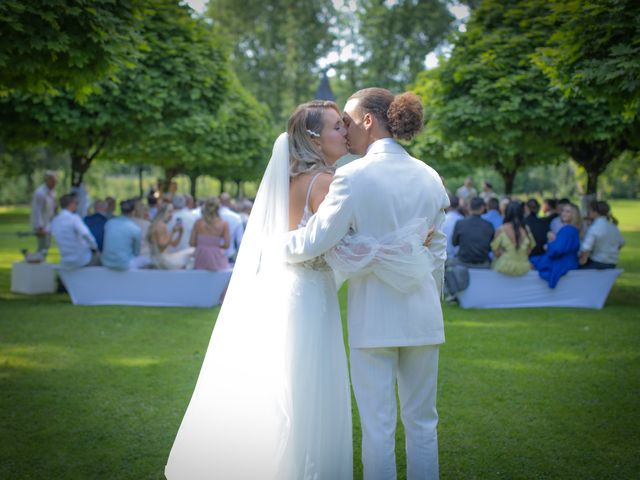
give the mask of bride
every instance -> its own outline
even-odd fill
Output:
[[[286,232],[304,225],[321,203],[328,190],[335,162],[347,152],[346,130],[335,102],[313,101],[299,106],[289,119],[287,131],[276,140],[270,161],[259,188],[224,302],[219,314],[195,389],[170,453],[164,473],[169,480],[206,479],[352,479],[353,469],[351,409],[349,380],[335,280],[332,270],[321,257],[302,264],[290,265],[284,263],[282,239]]]

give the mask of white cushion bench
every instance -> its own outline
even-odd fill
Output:
[[[74,305],[127,305],[173,307],[211,307],[220,304],[220,298],[229,282],[232,270],[212,272],[201,270],[158,270],[146,269],[122,271],[116,271],[103,267],[86,267],[81,269],[71,270],[58,269],[58,273],[68,292]]]
[[[469,287],[463,291],[457,293],[457,297],[461,308],[518,308],[541,307],[572,307],[596,309],[602,309],[609,293],[618,276],[624,271],[620,269],[594,270],[572,270],[562,277],[555,289],[549,288],[547,282],[541,279],[536,271],[531,271],[520,277],[509,276],[487,269],[469,269]]]

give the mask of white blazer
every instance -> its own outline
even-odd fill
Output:
[[[439,176],[435,170],[411,156],[399,145],[388,138],[374,142],[365,156],[338,169],[325,199],[305,228],[289,232],[286,242],[286,257],[291,264],[304,261],[322,254],[337,244],[350,230],[376,238],[395,231],[417,218],[426,217],[436,225],[436,231],[429,247],[437,261],[437,267],[432,276],[428,276],[422,288],[415,292],[405,294],[384,283],[373,275],[353,279],[349,285],[348,323],[349,343],[352,348],[365,348],[440,344],[445,341],[440,297],[441,283],[446,257],[446,238],[441,229],[449,199]]]

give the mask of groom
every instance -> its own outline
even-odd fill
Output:
[[[405,226],[414,219],[426,217],[437,227],[428,247],[436,259],[436,268],[418,291],[403,293],[372,275],[352,279],[349,286],[348,322],[352,382],[361,418],[362,432],[362,458],[365,479],[395,479],[396,383],[399,393],[401,417],[406,433],[407,479],[437,479],[438,469],[436,394],[439,345],[444,342],[442,311],[439,299],[446,252],[446,238],[440,229],[449,200],[438,174],[422,162],[413,158],[394,140],[394,136],[407,139],[422,127],[422,108],[418,98],[410,93],[395,97],[388,90],[369,87],[350,96],[343,111],[351,153],[364,156],[337,170],[325,199],[306,227],[289,233],[286,254],[290,263],[301,262],[322,254],[334,246],[350,231],[378,238]]]

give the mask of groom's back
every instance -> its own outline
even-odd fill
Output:
[[[344,167],[340,174],[348,178],[354,203],[353,226],[357,233],[380,238],[405,226],[414,219],[425,218],[432,224],[441,210],[448,206],[448,198],[438,174],[424,163],[409,156],[398,144],[390,145],[382,151],[367,156]],[[433,276],[428,275],[421,289],[411,293],[404,293],[381,281],[374,274],[351,280],[349,291],[349,342],[352,348],[363,348],[437,344],[444,342],[442,315],[439,298],[439,291]]]

